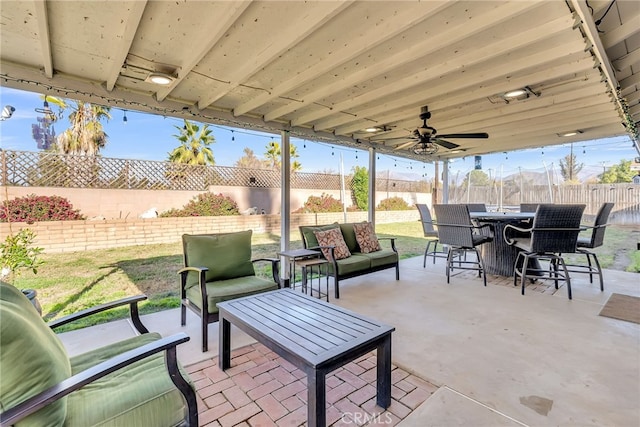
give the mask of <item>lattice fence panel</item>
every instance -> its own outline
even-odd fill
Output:
[[[208,166],[190,165],[167,162],[64,155],[47,152],[1,151],[2,185],[29,186],[43,186],[118,189],[177,190],[206,191],[210,185],[267,188],[280,188],[281,181],[280,172],[268,169],[250,169],[220,166]],[[341,186],[340,175],[296,172],[291,174],[290,188],[328,190],[339,190]],[[376,183],[378,191],[409,192],[429,192],[431,187],[425,182],[419,182],[377,178]],[[345,176],[345,185],[346,189],[351,189],[351,176]]]

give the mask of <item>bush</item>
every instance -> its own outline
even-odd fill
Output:
[[[368,207],[368,192],[369,178],[368,174],[367,169],[363,167],[355,166],[354,168],[354,172],[351,183],[352,189],[352,193],[356,206],[361,210],[366,210]]]
[[[7,215],[11,222],[24,222],[31,223],[39,221],[55,221],[82,220],[87,218],[80,214],[79,210],[75,210],[72,205],[66,198],[59,196],[39,196],[32,194],[23,197],[19,197],[9,201],[5,201],[3,207],[0,211],[0,222],[7,222]]]
[[[393,198],[388,198],[381,201],[376,208],[376,210],[386,211],[405,210],[410,210],[412,209],[405,200],[399,197],[391,197]]]
[[[316,196],[309,196],[303,207],[296,210],[292,213],[315,213],[338,212],[343,212],[343,205],[340,201],[335,199],[330,195],[323,193],[320,197]]]
[[[159,217],[180,217],[203,216],[224,216],[239,215],[237,203],[229,197],[222,194],[204,193],[195,197],[184,206],[183,209],[172,209],[160,214]]]

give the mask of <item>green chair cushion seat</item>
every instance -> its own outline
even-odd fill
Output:
[[[250,276],[256,274],[251,259],[251,242],[252,230],[239,232],[211,235],[183,235],[185,265],[208,268],[205,277],[207,282],[211,281],[231,279],[244,276]],[[198,284],[198,274],[194,272],[188,272],[186,287],[188,288]]]
[[[206,283],[207,292],[208,308],[208,313],[218,313],[217,303],[266,291],[278,289],[277,283],[257,276],[246,276],[237,278]],[[194,286],[186,290],[186,295],[188,300],[202,310],[201,295],[199,286]]]
[[[369,253],[364,255],[370,259],[372,268],[388,265],[395,264],[398,260],[398,254],[392,250],[388,249],[382,249],[382,250]]]
[[[137,362],[93,382],[68,396],[67,417],[64,426],[134,426],[179,425],[184,421],[186,405],[182,395],[172,382],[165,366],[164,353],[160,353]],[[159,334],[151,333],[135,337],[107,347],[100,348],[72,358],[71,361],[74,372],[78,372],[117,355],[162,338]],[[137,401],[141,404],[132,406],[131,401]]]
[[[370,259],[362,254],[356,253],[358,254],[352,254],[350,257],[343,259],[337,261],[338,269],[338,275],[340,276],[354,273],[368,270],[371,265]],[[330,269],[331,273],[333,265],[329,264]]]
[[[10,408],[32,396],[37,394],[66,379],[71,375],[71,369],[66,350],[56,335],[43,321],[33,306],[20,290],[5,283],[0,283],[0,364],[3,368],[0,374],[0,409]],[[62,398],[20,421],[16,426],[37,426],[62,425],[67,413],[67,398]]]

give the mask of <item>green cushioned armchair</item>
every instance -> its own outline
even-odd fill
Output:
[[[231,233],[191,235],[182,235],[184,262],[184,267],[178,273],[180,277],[181,309],[181,326],[186,325],[186,307],[200,316],[202,328],[202,352],[208,351],[208,324],[218,321],[219,316],[217,303],[249,295],[276,289],[280,287],[279,270],[279,260],[267,258],[251,260],[251,242],[252,230]],[[260,261],[271,262],[273,281],[256,276],[253,263]]]
[[[184,333],[165,338],[156,333],[149,333],[139,319],[137,304],[147,296],[132,297],[86,310],[56,321],[46,324],[26,297],[16,287],[0,282],[0,425],[5,426],[131,426],[198,426],[198,416],[195,392],[186,375],[182,373],[176,357],[176,346],[190,339]],[[129,304],[132,322],[141,334],[125,340],[72,357],[68,356],[63,345],[52,329],[83,317],[115,307]]]

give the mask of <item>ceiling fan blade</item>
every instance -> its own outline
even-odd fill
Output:
[[[459,147],[459,145],[439,138],[435,138],[431,140],[431,141],[445,148],[450,149],[454,149],[458,147]]]
[[[407,136],[388,138],[380,138],[379,140],[385,141],[402,140],[407,140],[409,139],[416,140],[418,139],[414,136],[412,135],[407,135]]]
[[[415,140],[411,140],[407,142],[399,145],[395,147],[395,150],[400,150],[416,144],[418,142]]]
[[[486,133],[456,133],[454,134],[447,134],[437,135],[437,137],[442,138],[475,138],[486,139],[490,136]]]

